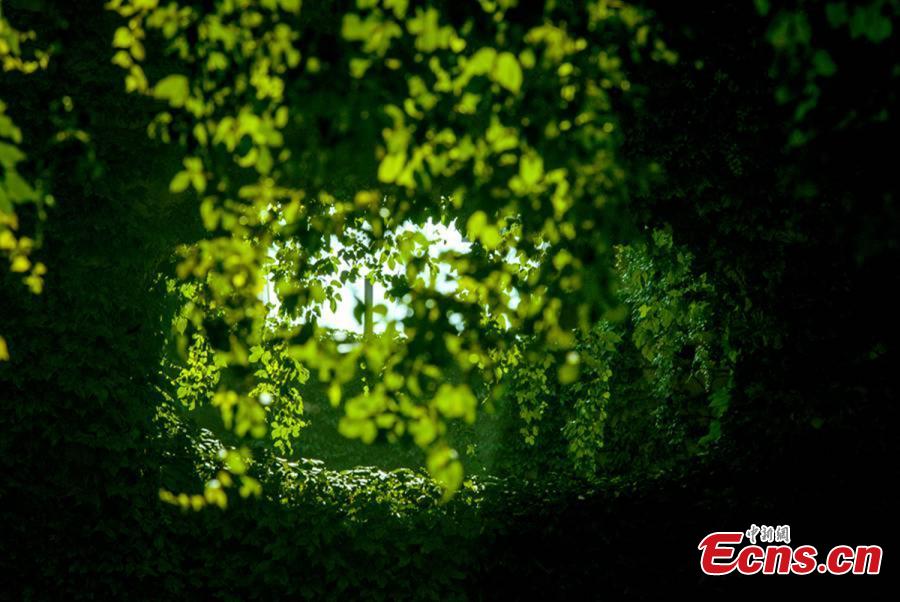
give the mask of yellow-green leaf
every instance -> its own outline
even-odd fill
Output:
[[[480,237],[481,232],[487,224],[487,216],[485,212],[478,210],[471,215],[467,223],[467,234],[470,239],[475,239]]]
[[[521,87],[523,76],[521,68],[515,56],[509,52],[503,52],[497,57],[492,74],[494,80],[502,86],[514,93],[517,93]]]
[[[158,82],[153,90],[154,97],[160,99],[167,100],[171,106],[178,107],[183,106],[189,95],[189,80],[183,75],[169,75]]]
[[[390,154],[386,155],[379,166],[378,175],[379,180],[386,183],[390,183],[395,181],[405,166],[406,160],[406,153],[400,153],[398,154]]]
[[[191,174],[186,171],[181,171],[176,174],[170,183],[169,190],[173,193],[179,193],[185,191],[191,182]]]
[[[525,155],[520,160],[520,176],[524,182],[530,185],[536,184],[542,177],[544,173],[543,161],[541,157],[537,155]]]

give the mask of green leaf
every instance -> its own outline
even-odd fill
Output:
[[[337,381],[333,381],[330,385],[327,392],[328,394],[329,401],[332,407],[336,407],[340,404],[341,396],[341,389],[340,385]]]
[[[488,73],[495,61],[497,53],[494,48],[480,48],[468,61],[465,68],[466,73],[473,75],[482,75]]]
[[[434,402],[436,407],[442,414],[448,418],[463,418],[469,423],[474,422],[477,403],[476,399],[471,390],[467,385],[455,386],[445,383],[440,386],[435,396]]]
[[[813,63],[817,74],[827,77],[831,76],[836,72],[837,68],[828,52],[820,49],[814,54]]]
[[[544,175],[543,159],[537,155],[525,155],[520,160],[520,176],[524,182],[530,185],[537,184]]]
[[[446,502],[459,488],[462,483],[463,477],[463,468],[460,462],[456,451],[446,446],[441,446],[429,453],[426,463],[429,472],[435,480],[442,488],[444,492],[443,498]]]
[[[848,15],[846,3],[842,2],[838,3],[833,3],[826,5],[825,12],[826,10],[826,16],[831,26],[836,28],[846,23],[848,19]]]
[[[6,168],[11,168],[18,162],[24,159],[25,155],[17,147],[1,142],[0,143],[0,165]]]
[[[523,79],[522,71],[517,59],[511,52],[503,52],[497,58],[494,67],[492,75],[495,81],[513,93],[517,93],[520,89]]]
[[[473,213],[468,220],[466,229],[469,239],[476,239],[480,237],[482,231],[487,223],[487,216],[485,212],[478,210]]]
[[[379,166],[378,173],[379,180],[386,183],[391,183],[395,181],[402,171],[406,163],[406,153],[400,153],[398,154],[390,154],[386,155]]]
[[[499,246],[502,239],[499,229],[496,226],[490,225],[484,228],[481,232],[480,239],[483,245],[487,250],[491,250],[495,249]]]
[[[36,196],[34,189],[21,177],[17,171],[12,170],[8,170],[5,175],[5,181],[3,184],[6,193],[10,201],[17,203],[34,200]]]
[[[134,40],[133,34],[127,27],[118,27],[114,34],[113,47],[120,48],[129,48]]]
[[[569,384],[574,382],[578,379],[579,373],[579,368],[578,364],[571,363],[567,363],[558,369],[558,379],[561,384]]]
[[[154,97],[160,99],[168,101],[171,106],[175,107],[179,107],[183,106],[189,95],[189,82],[186,76],[182,75],[169,75],[158,82],[153,90]]]
[[[874,3],[864,7],[857,7],[850,21],[851,36],[855,38],[863,35],[871,41],[877,43],[884,41],[892,35],[892,21],[881,14],[881,3]]]
[[[179,193],[185,191],[191,183],[191,174],[186,171],[181,171],[176,174],[170,183],[169,190],[173,193]]]
[[[283,10],[287,12],[296,14],[300,12],[302,2],[299,0],[279,0],[279,3]]]

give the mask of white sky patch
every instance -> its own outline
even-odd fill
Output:
[[[364,300],[364,283],[362,277],[357,282],[344,283],[339,290],[341,297],[333,311],[327,302],[323,304],[321,317],[318,321],[320,326],[362,334],[363,326],[354,316],[354,309],[358,301]],[[421,228],[407,221],[398,230],[399,232],[419,230],[433,243],[429,247],[429,255],[434,258],[447,251],[453,251],[464,254],[469,252],[471,245],[462,235],[454,222],[447,225],[436,223],[429,219]],[[407,317],[407,307],[402,301],[385,298],[385,288],[376,282],[373,286],[373,306],[384,305],[386,311],[383,315],[373,314],[373,330],[377,333],[384,332],[389,322],[398,322]],[[448,263],[439,262],[436,283],[437,291],[444,294],[452,293],[457,287],[456,281]],[[270,316],[276,315],[280,304],[274,289],[274,282],[268,278],[262,300],[271,305]],[[333,252],[341,251],[342,246],[336,237],[332,237],[331,246]],[[399,265],[388,273],[399,274],[405,270],[405,266]],[[338,270],[349,269],[351,266],[343,262]]]

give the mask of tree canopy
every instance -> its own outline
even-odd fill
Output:
[[[165,580],[152,598],[217,590],[224,597],[423,596],[401,570],[411,562],[432,568],[429,596],[474,596],[484,582],[501,591],[517,580],[515,538],[570,542],[579,522],[619,542],[640,519],[641,499],[683,506],[697,518],[738,490],[749,507],[815,497],[822,481],[869,483],[867,471],[850,472],[838,452],[887,454],[896,318],[876,301],[897,279],[897,206],[889,149],[896,127],[898,1],[735,1],[704,7],[692,3],[353,0],[109,0],[105,5],[6,0],[0,7],[0,402],[3,518],[19,541],[0,547],[0,569],[42,573],[47,589],[23,579],[22,592],[39,597],[85,589],[121,595],[121,584]],[[334,419],[340,435],[376,446],[414,447],[423,469],[337,471],[306,456],[313,407]],[[322,319],[347,296],[347,285],[365,280],[379,288],[404,317],[385,314],[378,332],[341,333]],[[265,551],[243,584],[240,567],[252,553],[224,562],[215,554],[239,548]],[[604,572],[602,554],[590,560],[602,585],[618,589],[633,574]],[[572,591],[588,579],[565,567],[559,554],[545,584],[570,576]],[[425,224],[458,230],[467,247],[449,249]],[[124,570],[102,554],[130,532]],[[794,483],[805,449],[815,450],[823,465]],[[785,489],[775,498],[754,497],[767,474]],[[283,565],[301,563],[313,577],[297,585]],[[559,518],[545,529],[522,526],[550,509]],[[695,500],[680,490],[701,483]]]

